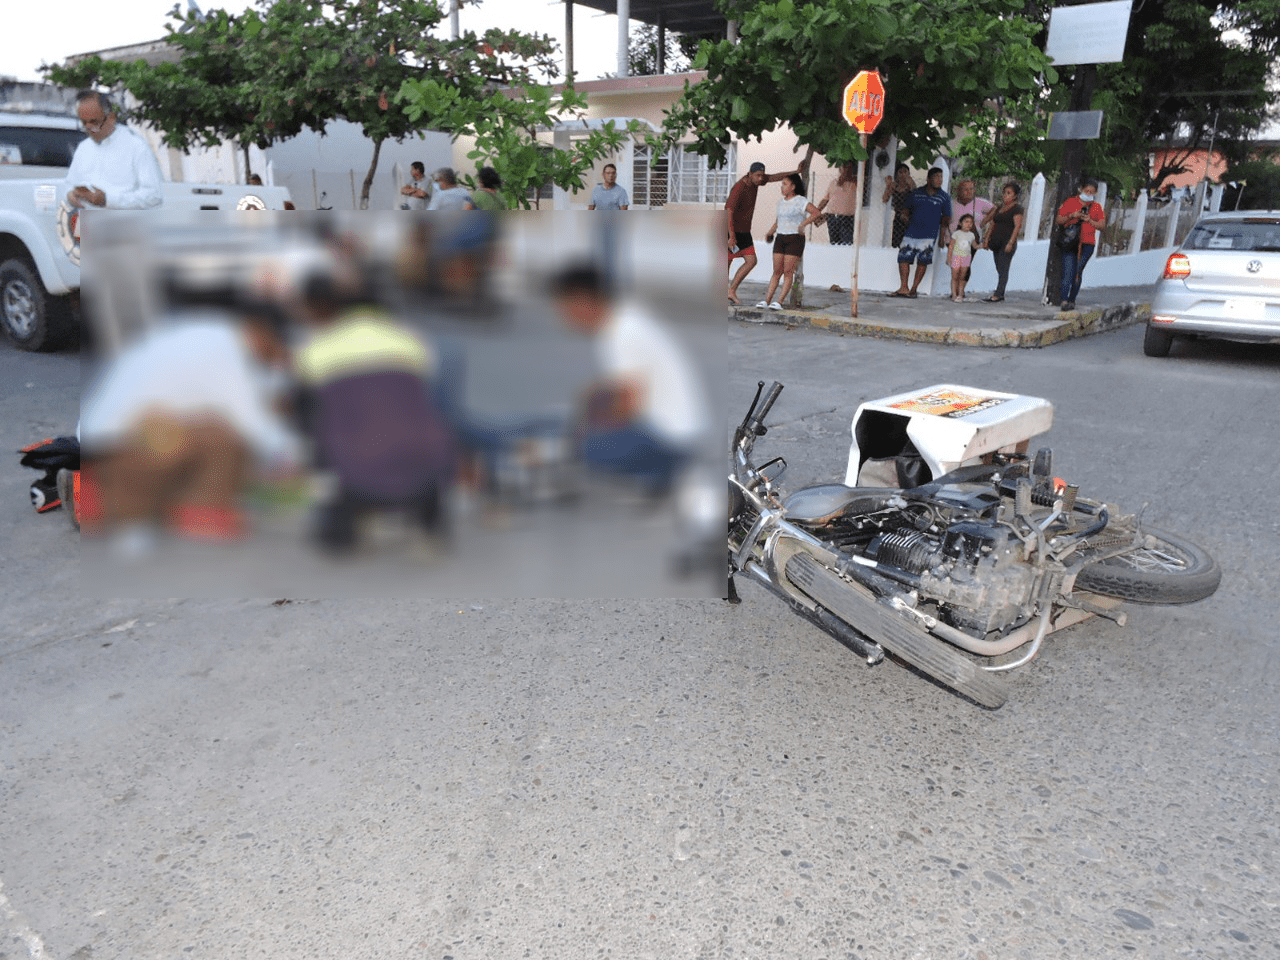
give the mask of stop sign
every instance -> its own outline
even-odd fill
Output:
[[[845,120],[860,133],[866,134],[872,132],[883,118],[885,91],[878,72],[863,70],[844,89],[842,101],[842,114]]]

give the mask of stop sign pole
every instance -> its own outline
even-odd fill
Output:
[[[878,72],[863,70],[844,88],[842,99],[842,114],[847,123],[859,132],[861,145],[865,154],[869,135],[883,118],[885,91]],[[851,274],[851,317],[858,317],[858,267],[860,247],[864,162],[858,163],[854,231],[854,247]]]

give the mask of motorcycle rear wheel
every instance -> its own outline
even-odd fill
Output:
[[[998,708],[1006,702],[1007,694],[1004,684],[951,646],[932,636],[880,602],[862,585],[847,583],[808,554],[799,553],[786,563],[786,578],[850,626],[940,683],[989,708]]]
[[[1133,602],[1156,604],[1178,604],[1195,602],[1212,595],[1220,584],[1221,568],[1206,550],[1188,540],[1163,531],[1144,527],[1144,533],[1148,535],[1148,545],[1084,566],[1077,575],[1076,587],[1090,592]]]

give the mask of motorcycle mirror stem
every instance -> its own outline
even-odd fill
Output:
[[[745,432],[750,422],[760,398],[762,392],[764,387],[764,381],[758,381],[757,390],[741,424],[740,429]]]

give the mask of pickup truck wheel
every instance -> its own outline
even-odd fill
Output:
[[[13,258],[0,263],[0,319],[8,336],[22,349],[30,351],[45,351],[57,348],[70,335],[71,315],[68,305],[63,298],[57,298],[48,294],[31,264],[24,259]]]

